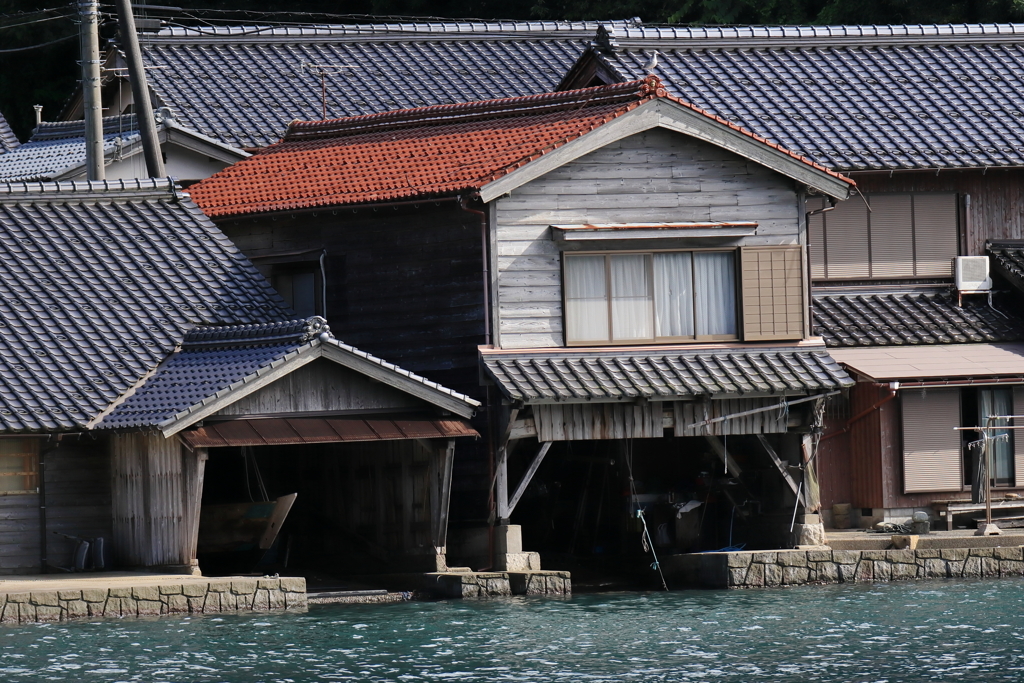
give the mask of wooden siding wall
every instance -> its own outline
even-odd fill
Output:
[[[850,500],[837,502],[848,502],[858,508],[877,508],[884,507],[886,489],[883,482],[883,446],[887,438],[899,435],[898,427],[894,430],[884,410],[892,405],[892,400],[850,425],[849,444]],[[850,391],[850,416],[858,416],[889,395],[888,385],[859,382]]]
[[[58,532],[85,538],[104,537],[108,544],[112,538],[110,474],[109,459],[104,441],[65,439],[57,449],[46,452],[47,554],[51,565],[70,566],[74,543],[51,533]],[[34,494],[0,495],[0,574],[34,573],[40,570],[39,494]],[[51,449],[54,444],[43,441],[41,449]]]
[[[651,402],[644,405],[614,403],[537,405],[533,407],[539,441],[645,438],[659,438],[664,436],[663,417],[663,406],[661,402]]]
[[[971,195],[971,209],[967,218],[966,255],[984,255],[985,241],[991,239],[1024,239],[1024,170],[1014,169],[1007,170],[989,169],[986,173],[979,170],[961,171],[943,171],[938,174],[932,171],[894,173],[890,178],[888,173],[855,173],[853,177],[862,191],[868,194],[879,192],[952,192]]]
[[[745,246],[795,244],[799,238],[798,198],[792,180],[715,146],[673,132],[653,130],[618,141],[566,165],[513,191],[510,196],[496,201],[496,247],[500,345],[504,348],[552,347],[563,346],[560,252],[550,236],[549,224],[563,224],[716,221],[758,221],[757,235],[742,239]]]
[[[343,209],[280,215],[276,217],[222,222],[218,225],[248,257],[260,257],[305,252],[310,261],[318,260],[321,250],[326,250],[326,317],[337,338],[461,393],[485,402],[486,394],[480,382],[476,347],[484,342],[484,312],[482,242],[479,216],[462,211],[455,203],[425,203],[416,208]],[[489,480],[485,438],[460,449],[455,461],[452,503],[452,518],[485,520]],[[483,435],[487,430],[486,410],[481,410],[472,425]]]
[[[850,434],[845,432],[819,442],[816,460],[816,472],[818,476],[820,502],[823,509],[828,510],[836,503],[852,503]],[[825,417],[823,435],[836,433],[845,428],[850,415],[841,418]]]
[[[157,433],[132,433],[110,437],[114,544],[115,562],[122,566],[190,565],[195,558],[198,507],[197,501],[201,501],[205,451],[188,452],[176,437],[168,439]]]
[[[681,401],[673,402],[675,430],[675,436],[716,435],[729,435],[783,433],[788,431],[788,412],[775,409],[737,417],[697,428],[690,427],[699,422],[778,404],[781,399],[777,397],[768,398],[728,399],[713,400],[709,402]]]
[[[326,250],[326,318],[337,338],[446,386],[479,399],[483,393],[478,381],[477,346],[483,342],[484,321],[480,216],[462,211],[454,202],[435,204],[426,201],[420,208],[338,209],[312,213],[283,214],[277,217],[220,222],[219,226],[250,259],[286,254],[292,260],[305,253],[311,263],[317,261],[322,250]]]
[[[424,403],[406,394],[328,360],[317,359],[267,386],[260,389],[215,414],[224,416],[257,415],[284,413],[361,411],[365,410],[427,407]]]

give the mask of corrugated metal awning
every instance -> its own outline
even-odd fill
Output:
[[[339,417],[335,418],[292,418],[242,419],[208,423],[201,427],[182,431],[181,436],[190,447],[252,446],[355,442],[411,439],[451,438],[480,435],[466,422],[459,419],[397,418],[364,419]]]

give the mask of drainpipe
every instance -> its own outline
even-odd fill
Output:
[[[39,476],[38,488],[39,498],[40,555],[40,573],[48,573],[48,565],[47,542],[48,538],[47,529],[46,490],[46,454],[55,451],[59,448],[62,435],[57,434],[55,443],[51,446],[41,449],[38,462]]]
[[[900,382],[891,382],[889,385],[889,395],[873,404],[872,406],[856,415],[849,420],[844,428],[835,432],[822,436],[819,442],[844,434],[850,430],[852,424],[868,416],[881,406],[895,398],[900,387]]]

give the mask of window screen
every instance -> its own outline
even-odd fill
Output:
[[[963,482],[960,432],[953,430],[961,421],[960,390],[956,388],[938,388],[925,391],[909,390],[901,391],[903,437],[904,493],[956,491],[961,490]]]
[[[38,439],[27,439],[13,438],[11,439],[0,439],[0,493],[36,492],[38,485]]]
[[[866,202],[859,196],[837,204],[834,210],[808,217],[812,279],[882,279],[952,277],[952,258],[958,255],[958,208],[957,195],[952,193],[882,193],[869,195]],[[823,208],[824,200],[815,198],[806,202],[809,211]]]
[[[602,343],[620,343],[708,339],[733,339],[737,334],[735,251],[671,252],[611,254],[566,254],[564,258],[565,312],[567,344]]]

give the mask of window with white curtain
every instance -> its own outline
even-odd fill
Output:
[[[564,254],[565,322],[567,344],[576,345],[600,343],[617,344],[644,342],[734,339],[737,335],[735,251],[687,251],[681,252]]]

